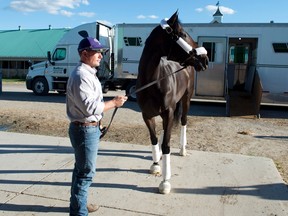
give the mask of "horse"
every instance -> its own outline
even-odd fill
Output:
[[[159,163],[162,157],[162,180],[159,186],[159,192],[162,194],[168,194],[171,190],[171,185],[169,181],[171,177],[170,152],[170,140],[172,128],[175,121],[181,122],[180,155],[186,156],[186,132],[187,116],[190,105],[190,100],[193,94],[194,88],[194,68],[197,72],[207,70],[208,64],[207,50],[203,47],[198,47],[198,45],[184,29],[181,23],[178,19],[178,10],[168,19],[163,19],[160,24],[153,29],[145,42],[138,68],[138,74],[136,82],[136,89],[144,89],[136,93],[137,101],[141,111],[143,120],[148,128],[152,145],[152,155],[153,163],[150,168],[150,174],[161,174],[161,167]],[[156,126],[155,117],[161,116],[163,129],[161,133],[159,142],[156,133]],[[150,82],[157,83],[148,87],[150,88],[145,88]]]

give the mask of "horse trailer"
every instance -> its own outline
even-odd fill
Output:
[[[252,92],[255,84],[255,80],[259,80],[258,89],[256,93],[260,99],[261,104],[278,105],[288,105],[288,23],[207,23],[193,24],[187,23],[182,25],[187,33],[201,46],[205,47],[208,52],[209,60],[209,66],[207,70],[195,73],[195,89],[193,99],[200,99],[218,101],[234,101],[229,99],[230,93],[234,90],[239,90],[248,93]],[[70,30],[56,46],[51,58],[48,58],[48,62],[32,66],[27,76],[27,80],[31,90],[36,77],[42,77],[47,81],[46,86],[46,93],[51,90],[65,91],[66,83],[70,73],[67,65],[76,65],[78,59],[75,39],[80,40],[77,32],[85,30],[88,31],[90,36],[98,37],[99,40],[110,48],[109,52],[104,56],[104,60],[98,71],[98,76],[103,86],[103,91],[107,91],[110,89],[125,89],[127,94],[133,93],[137,77],[139,60],[143,50],[146,39],[157,24],[117,24],[112,27],[105,26],[97,22],[81,25]],[[56,51],[59,47],[61,51],[67,48],[66,57],[61,55],[61,59],[57,59]],[[129,99],[137,99],[132,94]],[[73,45],[69,44],[72,39]],[[53,85],[58,87],[53,89]],[[40,72],[35,73],[35,70]]]
[[[234,23],[212,23],[206,24],[182,24],[186,31],[199,45],[205,47],[208,52],[209,60],[209,68],[205,71],[195,73],[195,94],[193,98],[218,100],[225,99],[230,89],[244,88],[244,90],[251,90],[254,77],[250,73],[254,74],[256,71],[259,75],[262,89],[262,103],[271,104],[288,104],[288,43],[287,39],[288,35],[288,23]],[[153,24],[119,24],[113,27],[114,33],[114,53],[115,57],[114,64],[114,78],[118,79],[131,80],[129,86],[133,86],[133,80],[137,79],[138,64],[146,38],[147,38],[152,30],[157,25]]]

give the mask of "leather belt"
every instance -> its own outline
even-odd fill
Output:
[[[98,122],[95,121],[91,122],[85,122],[85,123],[77,121],[76,121],[72,122],[72,123],[78,126],[98,126]]]

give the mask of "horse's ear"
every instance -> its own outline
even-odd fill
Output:
[[[87,31],[85,30],[81,30],[83,31],[79,31],[78,33],[81,37],[86,38],[89,36]]]
[[[167,22],[170,26],[173,26],[176,22],[177,24],[178,18],[178,8],[177,10],[170,18]]]

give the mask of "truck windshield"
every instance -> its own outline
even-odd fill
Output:
[[[66,56],[66,48],[57,48],[53,54],[52,59],[54,61],[64,60]]]

